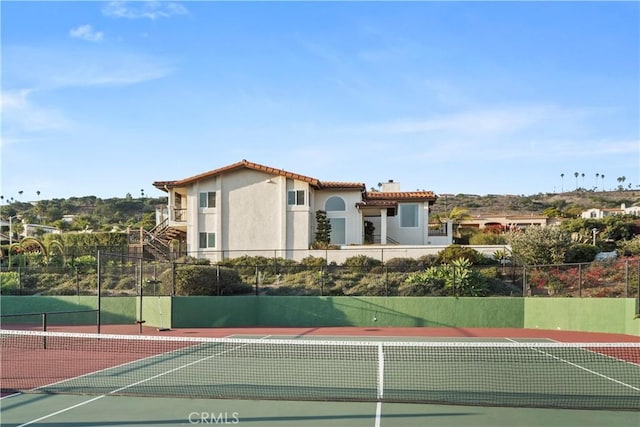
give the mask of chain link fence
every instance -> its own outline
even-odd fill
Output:
[[[626,258],[588,263],[533,266],[517,266],[506,264],[473,266],[468,270],[452,270],[452,275],[439,279],[438,270],[446,267],[434,265],[432,259],[395,258],[384,262],[365,257],[355,257],[340,265],[333,263],[327,265],[325,259],[312,257],[299,262],[283,258],[251,257],[247,256],[212,264],[205,260],[190,259],[183,262],[158,261],[132,257],[123,254],[98,252],[93,263],[87,263],[80,267],[17,267],[0,272],[3,295],[96,295],[99,281],[102,296],[137,296],[141,294],[149,296],[225,295],[394,296],[466,296],[462,291],[465,281],[483,281],[482,296],[543,297],[637,298],[640,279],[640,257]],[[424,272],[430,270],[434,274],[425,276]]]

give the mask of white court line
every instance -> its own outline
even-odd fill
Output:
[[[582,370],[589,373],[600,377],[613,382],[631,389],[636,391],[640,391],[640,388],[631,385],[615,379],[608,376],[592,370],[578,364],[569,361],[559,357],[553,355],[549,353],[534,347],[529,347],[530,349],[552,358]],[[520,343],[520,342],[507,338],[510,341],[516,343]]]
[[[176,371],[193,365],[220,355],[225,354],[250,344],[251,343],[247,343],[206,357],[190,363],[170,370],[126,386],[117,389],[105,394],[92,398],[88,400],[57,411],[17,426],[17,427],[21,427],[30,425],[43,420],[76,408],[103,398],[107,396],[137,385]],[[145,358],[136,361],[142,361],[154,357],[160,356],[160,355],[156,355]],[[133,361],[118,365],[118,367],[137,362]],[[83,377],[90,374],[86,374],[75,378]],[[108,368],[97,372],[95,373],[107,370],[112,368]],[[269,336],[266,336],[259,339],[264,339]],[[161,355],[165,355],[168,353],[162,353]],[[176,349],[171,352],[177,351]]]
[[[381,425],[381,415],[382,403],[379,401],[378,400],[376,407],[375,427],[380,427]]]
[[[63,409],[57,411],[36,419],[27,422],[16,427],[21,427],[33,424],[43,420],[51,417],[68,411],[84,405],[100,399],[107,395],[101,395],[91,399]]]
[[[12,397],[21,395],[23,393],[18,392],[17,393],[13,393],[5,396],[0,397],[0,400]]]

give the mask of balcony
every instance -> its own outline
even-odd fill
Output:
[[[187,221],[187,209],[185,208],[173,208],[172,210],[172,214],[170,218],[171,221],[174,222],[186,223]]]

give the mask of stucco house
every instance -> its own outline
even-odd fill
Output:
[[[432,191],[401,192],[398,184],[391,181],[382,185],[381,191],[368,192],[364,183],[325,181],[292,172],[243,160],[233,164],[179,180],[153,182],[154,186],[168,194],[168,206],[158,207],[156,237],[185,241],[188,255],[216,260],[246,255],[276,256],[300,260],[310,254],[310,249],[315,240],[317,211],[324,210],[331,225],[331,244],[343,248],[352,248],[369,243],[376,245],[447,245],[452,243],[450,227],[429,226],[429,208],[438,198]],[[368,230],[375,230],[365,238],[365,225],[368,221]]]
[[[621,204],[620,208],[594,208],[586,210],[581,213],[581,218],[588,219],[600,219],[611,216],[618,215],[629,215],[640,216],[640,206],[632,206],[627,208],[625,204]]]

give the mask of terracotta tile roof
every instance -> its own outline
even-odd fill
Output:
[[[330,188],[337,189],[341,188],[348,189],[359,189],[364,190],[366,187],[364,183],[343,182],[321,181],[321,188]]]
[[[365,201],[356,203],[357,208],[372,207],[396,207],[398,203],[396,202],[398,201],[390,200],[367,200]]]
[[[244,168],[250,169],[301,181],[309,183],[312,186],[319,189],[332,189],[336,190],[341,189],[350,190],[357,189],[363,192],[363,199],[362,206],[394,206],[399,201],[426,201],[431,203],[436,201],[437,197],[433,192],[429,191],[403,192],[366,192],[366,187],[364,183],[329,181],[321,181],[315,178],[247,161],[243,159],[242,161],[220,168],[209,171],[179,180],[167,181],[156,181],[152,184],[157,188],[165,191],[169,188],[180,187],[191,184],[200,180],[216,176],[228,172]]]
[[[322,182],[315,178],[255,163],[243,159],[242,161],[220,168],[209,171],[203,173],[179,180],[169,181],[157,181],[152,184],[157,188],[163,190],[166,188],[179,187],[187,185],[206,178],[213,177],[228,172],[244,168],[250,169],[301,181],[306,182],[317,188],[331,188],[336,189],[340,188],[349,189],[358,188],[365,189],[365,185],[361,183],[335,182],[328,181]]]
[[[365,196],[365,200],[381,200],[404,201],[429,201],[436,202],[437,196],[433,192],[429,191],[416,191],[414,192],[366,192]]]

